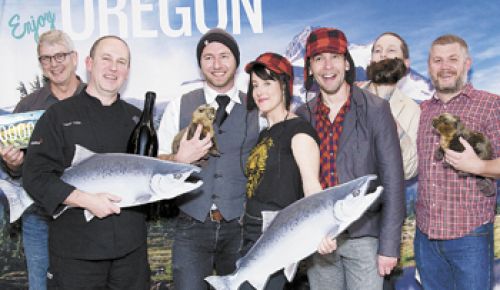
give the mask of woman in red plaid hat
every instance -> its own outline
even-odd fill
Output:
[[[260,133],[258,143],[251,152],[247,162],[246,173],[248,177],[247,190],[247,200],[243,225],[243,255],[250,249],[260,236],[262,232],[262,211],[278,211],[304,196],[320,191],[321,187],[319,180],[319,154],[318,139],[315,129],[307,122],[290,111],[290,103],[293,91],[293,73],[291,64],[287,59],[278,54],[272,53],[264,53],[255,60],[246,65],[245,71],[250,74],[247,109],[252,110],[259,109],[260,114],[267,120],[268,127]],[[282,270],[270,277],[265,289],[283,289],[286,279]],[[253,289],[246,281],[240,289]]]

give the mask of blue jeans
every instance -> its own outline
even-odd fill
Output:
[[[478,227],[464,237],[450,240],[433,240],[429,238],[417,228],[414,242],[415,258],[418,270],[420,275],[423,288],[427,290],[485,290],[492,289],[494,280],[493,275],[493,265],[494,261],[493,246],[493,223],[488,223]]]
[[[27,264],[29,287],[30,290],[45,290],[46,289],[47,270],[49,265],[48,242],[48,225],[49,217],[42,214],[35,210],[28,209],[28,211],[23,214],[22,221],[23,243]]]
[[[313,254],[311,258],[311,264],[307,272],[311,290],[383,290],[383,279],[378,273],[378,268],[377,264],[378,258],[378,239],[373,237],[349,238],[337,237],[337,248],[332,254],[322,255],[318,253]]]
[[[217,275],[227,275],[232,273],[235,269],[235,264],[239,256],[239,252],[242,243],[241,239],[242,235],[241,226],[237,219],[230,221],[213,222],[208,217],[203,223],[181,212],[178,217],[175,230],[175,234],[172,252],[173,278],[175,289],[182,290],[200,290],[209,289],[208,283],[204,281],[204,278],[214,274],[214,268]]]

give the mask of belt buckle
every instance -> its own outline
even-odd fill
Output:
[[[222,215],[218,209],[214,209],[216,210],[210,210],[209,214],[210,218],[211,221],[214,222],[220,223],[220,222],[223,218],[222,219]]]

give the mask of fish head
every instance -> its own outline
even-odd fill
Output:
[[[153,196],[151,200],[156,200],[171,199],[187,192],[189,192],[201,186],[203,182],[195,177],[192,181],[192,176],[200,171],[199,167],[183,164],[178,164],[178,167],[173,164],[170,169],[165,169],[153,175],[150,181],[150,188],[153,193]]]
[[[341,184],[324,191],[330,191],[332,195],[336,196],[336,200],[340,200],[350,196],[352,197],[360,195],[364,195],[370,188],[371,181],[376,180],[378,176],[374,175],[366,175],[355,179]]]
[[[335,228],[336,233],[330,233],[335,236],[339,234],[349,227],[352,223],[360,218],[365,212],[380,196],[383,190],[383,186],[378,186],[374,192],[370,193],[367,192],[368,184],[365,184],[366,187],[359,188],[359,192],[353,192],[345,198],[337,201],[333,207],[333,213],[336,227]]]

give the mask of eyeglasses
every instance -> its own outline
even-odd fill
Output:
[[[64,61],[65,61],[66,57],[67,56],[74,52],[72,51],[68,51],[70,52],[65,52],[57,53],[51,56],[47,55],[38,56],[40,57],[38,59],[41,64],[46,65],[50,64],[53,58],[58,64]]]

